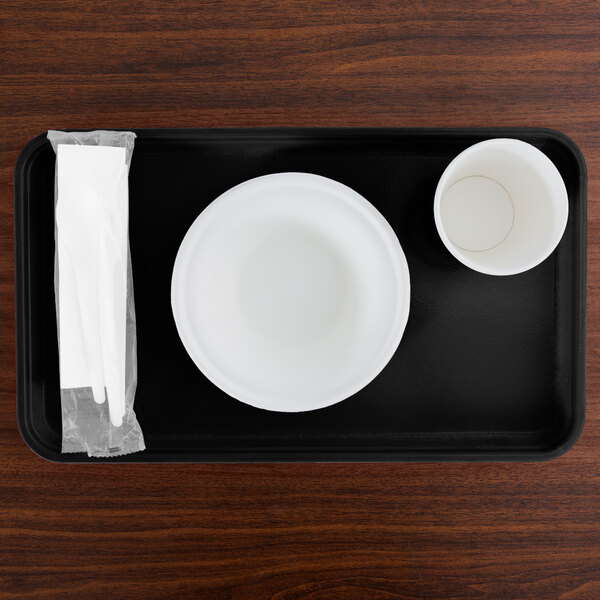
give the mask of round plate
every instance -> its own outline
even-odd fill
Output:
[[[249,180],[225,192],[207,207],[192,224],[181,245],[174,266],[171,294],[173,312],[178,332],[189,355],[206,377],[230,396],[256,407],[275,411],[298,412],[325,407],[345,399],[367,385],[385,367],[399,345],[408,317],[410,300],[409,268],[397,237],[385,218],[361,195],[341,183],[316,175],[301,173],[280,173]]]

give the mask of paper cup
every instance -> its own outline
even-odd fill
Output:
[[[568,195],[560,173],[548,157],[535,147],[519,140],[499,138],[485,141],[471,146],[456,157],[445,170],[436,189],[434,203],[434,218],[439,235],[450,253],[462,263],[474,270],[491,275],[509,275],[523,272],[539,264],[551,254],[558,244],[564,232],[568,216]]]

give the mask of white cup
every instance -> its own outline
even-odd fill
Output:
[[[556,167],[546,155],[533,146],[519,140],[499,138],[475,144],[458,155],[445,170],[436,189],[434,203],[434,214],[437,230],[443,242],[452,255],[471,269],[491,275],[509,275],[523,272],[539,264],[551,254],[558,244],[564,232],[568,216],[568,196],[564,182]]]

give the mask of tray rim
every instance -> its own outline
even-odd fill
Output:
[[[386,448],[353,450],[328,449],[256,450],[237,448],[183,452],[170,457],[158,452],[149,451],[107,459],[92,459],[82,454],[63,454],[50,447],[31,425],[30,408],[32,397],[27,377],[30,373],[29,352],[32,343],[29,322],[29,268],[26,220],[27,172],[37,151],[48,143],[46,130],[31,139],[22,149],[15,164],[14,173],[15,323],[17,427],[24,442],[36,454],[49,462],[76,464],[110,462],[142,464],[153,463],[236,463],[343,462],[360,463],[383,462],[544,462],[562,455],[578,441],[585,423],[586,383],[585,372],[586,344],[587,236],[587,167],[582,151],[570,137],[556,129],[539,127],[332,127],[190,128],[137,128],[129,130],[145,138],[168,138],[176,135],[191,140],[201,136],[207,139],[249,139],[254,135],[270,139],[350,138],[354,136],[391,137],[402,135],[446,136],[451,135],[483,135],[495,137],[519,137],[525,134],[549,138],[563,145],[571,154],[578,166],[581,203],[575,225],[581,231],[580,240],[572,257],[577,293],[573,308],[574,338],[572,380],[574,402],[570,428],[556,444],[544,450],[512,450],[451,452],[390,450]],[[89,129],[69,129],[66,131],[93,131]]]

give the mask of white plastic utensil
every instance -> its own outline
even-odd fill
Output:
[[[123,200],[127,195],[127,176],[120,178],[116,183],[115,193],[107,195],[103,204],[103,223],[110,223],[110,227],[103,227],[100,247],[102,259],[99,292],[103,300],[100,304],[100,326],[107,393],[112,423],[119,427],[125,412],[125,363],[127,275],[127,237],[128,205]]]

